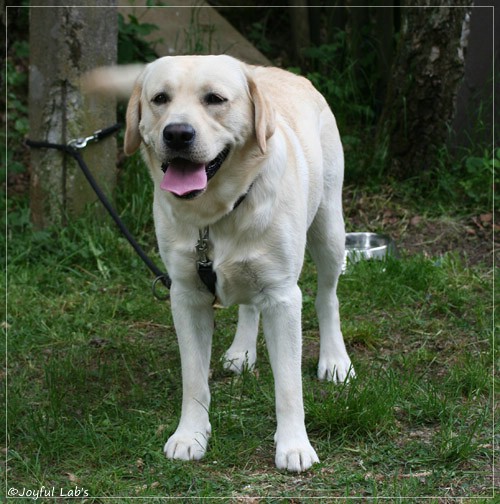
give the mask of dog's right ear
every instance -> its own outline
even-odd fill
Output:
[[[130,97],[126,114],[126,129],[124,143],[124,151],[126,155],[132,155],[139,147],[142,140],[139,129],[139,125],[141,117],[141,105],[140,101],[142,89],[142,85],[138,82],[137,82]]]

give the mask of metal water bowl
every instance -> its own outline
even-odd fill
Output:
[[[365,232],[346,233],[345,259],[344,260],[343,271],[345,272],[348,263],[356,262],[365,259],[383,259],[389,255],[393,256],[397,256],[397,250],[394,242],[390,237],[381,234]]]

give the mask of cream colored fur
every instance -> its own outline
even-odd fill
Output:
[[[197,275],[195,247],[200,229],[209,226],[210,254],[217,276],[217,297],[223,305],[240,304],[239,319],[235,339],[225,355],[225,367],[238,373],[255,365],[258,324],[261,316],[275,382],[277,428],[275,436],[277,468],[301,472],[319,460],[310,443],[305,429],[301,374],[301,292],[297,284],[307,246],[318,270],[318,291],[316,304],[320,328],[319,378],[341,382],[354,375],[341,333],[336,289],[343,262],[345,236],[341,200],[343,173],[343,151],[335,119],[325,100],[306,79],[276,68],[253,67],[227,56],[164,57],[144,67],[98,70],[87,79],[87,88],[125,92],[127,85],[131,94],[128,109],[124,151],[130,155],[140,146],[154,182],[154,218],[160,253],[172,280],[171,305],[182,361],[183,401],[179,425],[164,447],[167,457],[185,460],[203,458],[211,431],[209,419],[210,394],[208,381],[214,323],[213,297]],[[191,200],[181,199],[159,188],[163,175],[161,164],[174,155],[165,144],[162,131],[170,123],[188,123],[196,132],[196,137],[187,154],[192,161],[207,163],[227,146],[231,152],[203,193]],[[215,105],[206,103],[206,93],[217,93],[228,101]],[[168,94],[169,102],[158,105],[151,100],[161,92]],[[236,201],[248,191],[247,198],[233,211]]]

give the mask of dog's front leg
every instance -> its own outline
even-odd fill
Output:
[[[210,394],[208,382],[213,328],[214,322],[213,309],[210,303],[194,303],[192,293],[188,295],[178,292],[173,285],[171,292],[171,306],[179,345],[181,360],[183,392],[181,418],[177,429],[165,444],[164,451],[168,458],[184,460],[198,460],[204,456],[211,431],[208,413],[210,401]]]
[[[275,436],[276,450],[276,467],[297,473],[306,470],[319,460],[309,441],[305,427],[302,391],[301,362],[301,310],[302,298],[300,288],[296,286],[287,292],[286,298],[269,304],[262,310],[263,326],[275,382],[277,429]]]

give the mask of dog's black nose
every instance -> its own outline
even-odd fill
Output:
[[[181,150],[187,148],[193,143],[196,133],[194,129],[191,125],[184,123],[171,123],[166,126],[163,131],[163,136],[166,144],[170,149],[177,150]]]

